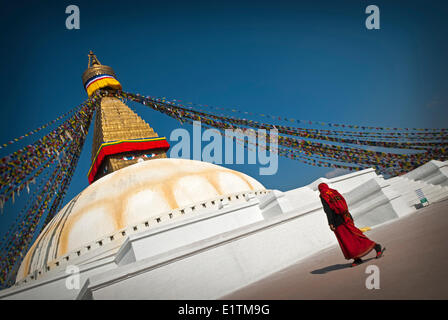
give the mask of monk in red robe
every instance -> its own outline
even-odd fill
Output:
[[[318,187],[323,207],[327,217],[330,228],[335,234],[344,256],[347,260],[354,259],[352,265],[353,267],[363,263],[362,257],[368,254],[374,249],[376,252],[376,258],[380,258],[382,256],[385,249],[381,247],[381,245],[374,242],[364,235],[362,231],[355,227],[354,222],[344,198],[337,190],[329,188],[327,184],[321,183]]]

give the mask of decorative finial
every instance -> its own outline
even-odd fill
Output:
[[[90,68],[94,66],[95,65],[101,65],[101,64],[94,53],[93,52],[91,49],[88,55],[89,59],[88,64],[88,68]]]
[[[82,76],[82,81],[85,89],[89,97],[98,89],[117,90],[122,90],[121,85],[116,78],[114,71],[111,67],[101,64],[91,49],[88,55],[89,60],[87,69],[84,72]]]

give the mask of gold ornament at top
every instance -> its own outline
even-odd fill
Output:
[[[104,65],[101,64],[95,54],[91,51],[90,51],[88,56],[89,58],[88,64],[88,68],[85,71],[82,76],[83,85],[85,86],[87,81],[93,77],[96,76],[105,74],[110,75],[116,78],[115,72],[114,71],[111,67]]]

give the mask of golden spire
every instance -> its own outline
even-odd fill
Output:
[[[92,164],[88,176],[90,183],[110,173],[138,162],[160,158],[166,158],[166,151],[170,146],[164,137],[158,137],[157,133],[142,119],[117,97],[110,95],[111,96],[102,97],[98,108],[94,125],[94,134],[92,148]],[[121,90],[121,84],[116,80],[114,72],[112,68],[101,64],[91,50],[89,54],[88,68],[83,75],[83,82],[89,96],[99,89],[105,89],[109,91]]]

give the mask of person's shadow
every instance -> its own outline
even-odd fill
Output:
[[[319,269],[314,270],[309,273],[313,274],[325,274],[329,272],[343,269],[350,268],[351,268],[351,263],[347,263],[345,264],[337,264],[329,266]],[[370,259],[365,259],[363,263],[364,264],[369,261],[375,258],[368,258]]]

